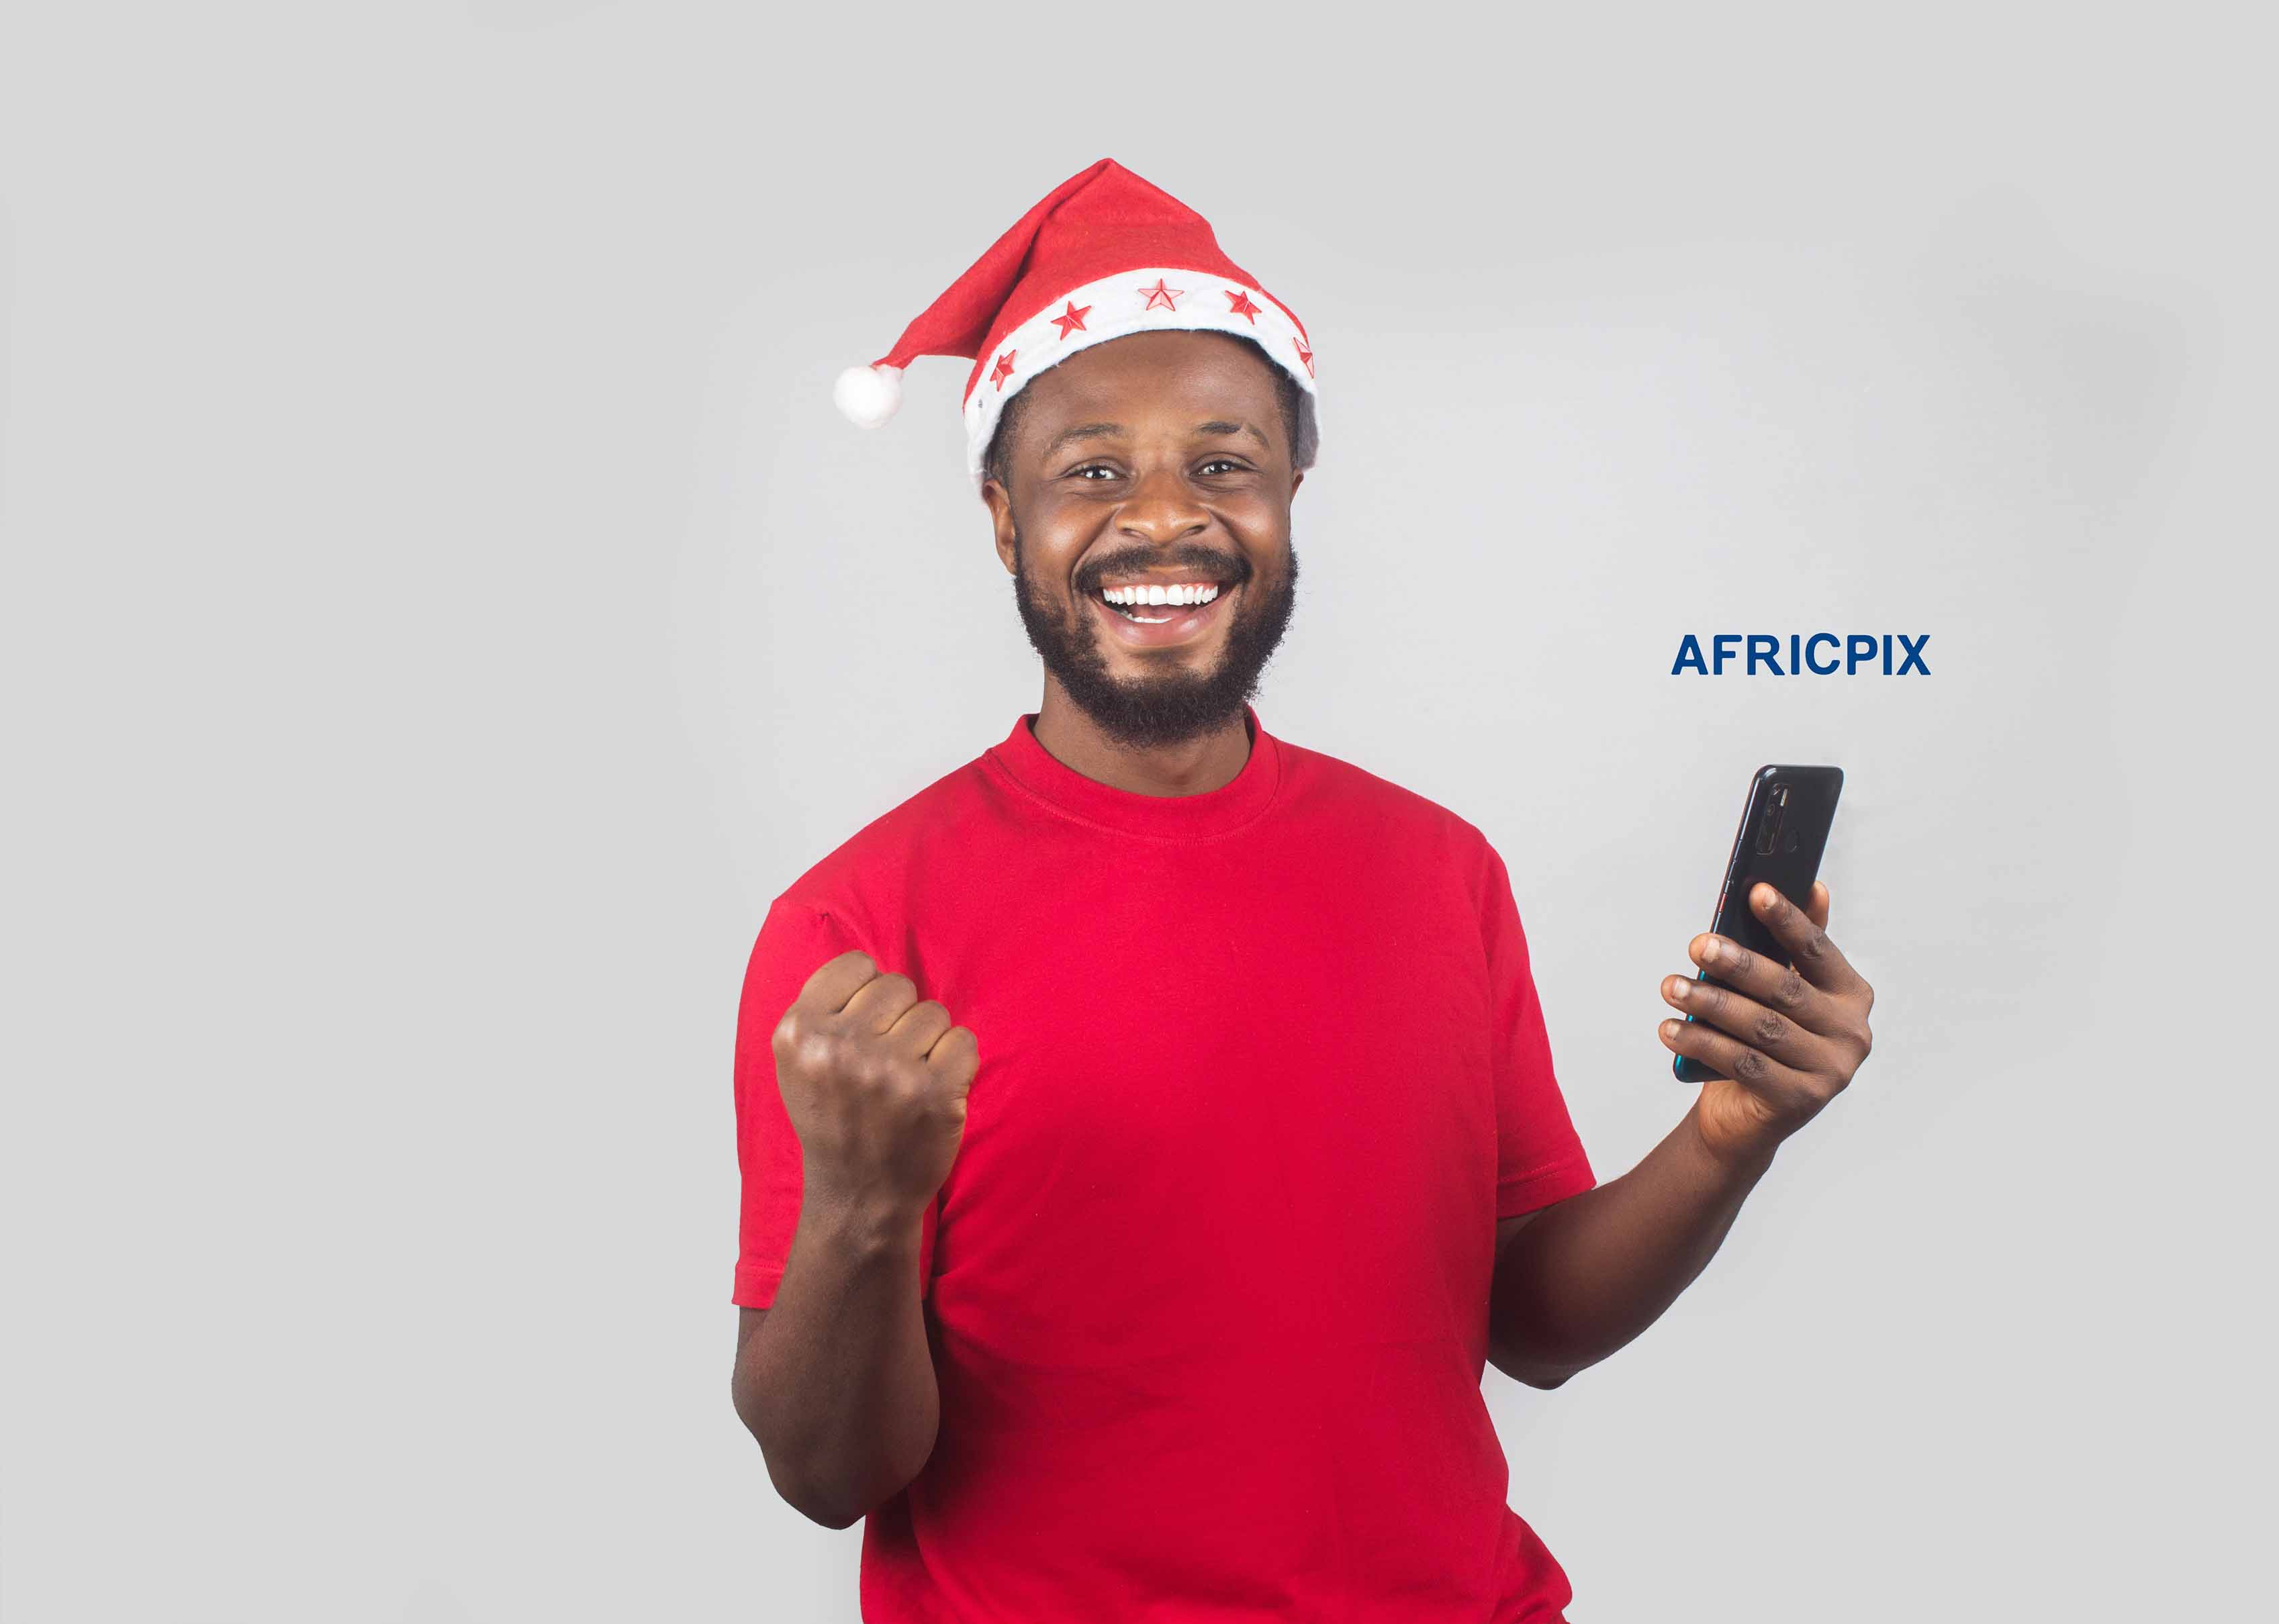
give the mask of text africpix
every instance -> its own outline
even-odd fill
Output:
[[[1930,675],[1922,653],[1930,634],[1713,634],[1705,640],[1690,633],[1683,636],[1670,674],[1724,675],[1730,668],[1745,675]],[[1702,649],[1706,640],[1711,652],[1706,660]]]

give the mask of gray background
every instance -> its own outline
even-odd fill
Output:
[[[1641,1341],[1554,1394],[1486,1379],[1521,1509],[1574,1577],[1577,1620],[2244,1617],[2267,1514],[2267,1221],[2252,1188],[2275,1127],[2247,935],[2262,905],[2274,283],[2262,49],[2203,8],[1691,8],[1271,14],[1232,6],[877,13],[500,0],[481,4],[0,7],[0,499],[6,841],[4,1611],[6,1620],[853,1620],[859,1533],[813,1528],[778,1502],[727,1401],[736,1199],[728,1063],[743,960],[769,898],[860,825],[1000,738],[1040,686],[959,459],[959,363],[920,362],[897,421],[862,434],[827,395],[1048,187],[1106,154],[1182,195],[1318,336],[1325,448],[1295,508],[1302,603],[1257,703],[1270,728],[1430,795],[1482,825],[1510,863],[1571,1108],[1602,1178],[1631,1167],[1686,1107],[1653,1030],[1760,762],[1835,760],[1851,775],[1829,862],[1836,935],[1879,986],[1876,1053],[1851,1091],[1784,1152],[1707,1273]],[[1929,632],[1930,680],[1670,678],[1683,632]]]

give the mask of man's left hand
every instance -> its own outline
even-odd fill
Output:
[[[1668,977],[1661,985],[1665,1000],[1695,1019],[1662,1022],[1659,1034],[1666,1046],[1723,1075],[1703,1084],[1694,1107],[1698,1125],[1712,1153],[1738,1162],[1766,1157],[1845,1087],[1869,1052],[1873,991],[1825,934],[1830,900],[1826,886],[1815,883],[1807,910],[1796,908],[1770,885],[1760,883],[1751,890],[1750,907],[1792,955],[1788,966],[1766,959],[1719,935],[1703,934],[1691,943],[1690,955],[1715,981]]]

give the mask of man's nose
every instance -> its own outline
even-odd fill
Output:
[[[1208,527],[1211,515],[1196,500],[1176,470],[1165,468],[1143,476],[1118,510],[1116,524],[1122,533],[1158,545],[1179,540]]]

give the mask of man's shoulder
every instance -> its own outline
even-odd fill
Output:
[[[923,874],[927,859],[940,852],[955,850],[971,839],[977,820],[986,816],[986,750],[940,776],[860,827],[792,881],[778,897],[776,905],[798,907],[834,916],[861,930],[875,930],[882,922],[881,905],[908,896],[912,878]]]
[[[1358,822],[1374,834],[1403,841],[1403,849],[1416,853],[1419,841],[1467,864],[1477,862],[1489,846],[1485,835],[1477,826],[1448,806],[1416,790],[1341,757],[1278,738],[1292,786],[1292,808],[1299,814]]]

